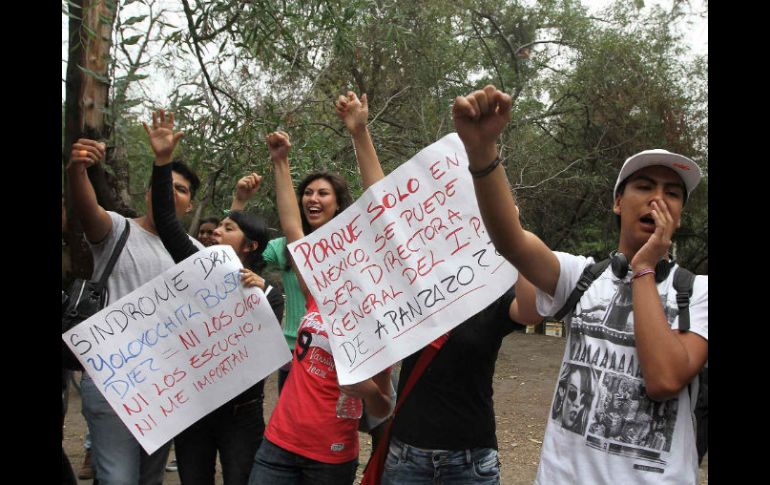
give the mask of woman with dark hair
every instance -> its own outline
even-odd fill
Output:
[[[445,342],[430,361],[407,394],[405,388],[413,372],[417,372],[424,350],[420,349],[403,359],[398,384],[400,406],[393,418],[388,441],[383,437],[378,445],[384,454],[383,475],[373,482],[392,485],[407,483],[411,485],[440,483],[449,484],[500,484],[492,384],[496,362],[503,339],[516,329],[524,330],[522,323],[532,323],[539,320],[539,316],[520,312],[519,300],[534,300],[534,287],[520,276],[514,288],[509,289],[486,307],[451,330]],[[352,91],[337,99],[337,113],[357,141],[367,131],[368,105],[365,93],[360,99]],[[385,177],[372,144],[357,146],[357,159],[365,191]]]
[[[333,485],[353,484],[358,463],[358,418],[353,419],[338,417],[336,409],[342,393],[363,400],[369,413],[376,416],[386,416],[391,410],[389,368],[374,377],[353,385],[339,386],[328,337],[330,330],[319,314],[317,305],[300,275],[293,267],[306,300],[306,313],[300,324],[292,361],[292,368],[265,432],[265,437],[255,457],[249,484],[292,485],[296,484]],[[268,147],[275,171],[277,205],[282,228],[288,243],[301,239],[308,229],[315,230],[335,217],[351,200],[345,184],[335,177],[328,178],[328,174],[306,178],[298,191],[300,202],[298,206],[292,187],[288,155],[291,144],[285,132],[274,132],[267,136]]]
[[[218,227],[220,220],[216,217],[208,217],[200,220],[196,234],[197,234],[196,239],[206,247],[216,244],[212,236],[214,230]]]
[[[551,416],[555,419],[560,417],[563,428],[581,435],[585,432],[587,423],[588,415],[594,395],[594,383],[590,368],[573,364],[565,364],[562,369],[557,388],[557,394],[554,400]],[[621,387],[625,390],[625,382],[621,382]]]
[[[174,438],[176,459],[181,482],[185,485],[214,485],[216,457],[218,451],[225,485],[243,485],[247,483],[253,457],[261,442],[265,426],[263,414],[264,384],[262,380],[193,424]],[[173,133],[173,116],[169,121],[153,122],[153,129],[148,131],[156,157],[153,168],[151,205],[158,233],[164,245],[177,264],[199,250],[189,240],[181,224],[174,215],[171,173],[165,154],[169,158],[180,136]],[[258,274],[266,266],[262,254],[268,240],[267,227],[259,217],[244,212],[232,211],[213,232],[214,243],[230,245],[243,264],[241,279],[245,287],[259,286],[263,291],[279,322],[283,313],[283,297]]]
[[[269,241],[263,254],[267,265],[280,269],[285,297],[285,319],[283,323],[283,333],[292,354],[296,343],[297,330],[305,313],[305,298],[297,278],[292,269],[290,256],[288,251],[286,237],[279,237]],[[346,180],[338,174],[326,171],[318,171],[305,176],[298,186],[297,197],[301,200],[303,195],[311,184],[316,185],[324,181],[334,196],[334,211],[322,211],[318,214],[315,208],[309,217],[304,210],[299,210],[304,234],[309,234],[352,204],[352,200]],[[243,210],[248,201],[258,189],[262,178],[254,172],[238,180],[230,210]],[[291,360],[278,370],[278,390],[280,394],[291,367]],[[333,205],[320,200],[320,205],[324,207]]]

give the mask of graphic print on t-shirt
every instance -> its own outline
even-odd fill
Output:
[[[336,380],[335,365],[331,353],[331,349],[329,339],[320,315],[318,312],[310,312],[305,315],[299,327],[296,344],[296,356],[302,367],[306,372],[311,373],[325,379],[331,377]]]
[[[647,461],[658,466],[638,466],[648,471],[663,472],[659,466],[666,464],[662,454],[670,451],[678,406],[678,398],[662,402],[655,402],[647,396],[635,346],[631,291],[631,285],[613,278],[600,281],[615,288],[589,290],[580,301],[569,324],[568,354],[562,367],[552,407],[551,418],[558,426],[585,437],[586,446],[611,454]],[[660,296],[670,325],[677,314],[677,308],[670,308],[665,294]],[[601,295],[613,295],[608,298]]]

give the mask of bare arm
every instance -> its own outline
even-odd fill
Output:
[[[665,400],[676,396],[695,376],[704,365],[708,357],[708,342],[702,337],[691,332],[681,332],[670,327],[658,292],[653,273],[649,273],[632,280],[632,290],[635,339],[640,362],[648,395],[657,400]],[[661,199],[653,202],[652,215],[656,225],[655,232],[632,258],[631,265],[636,273],[649,268],[655,268],[655,264],[666,255],[671,244],[671,237],[677,225],[671,215],[665,202]]]
[[[515,297],[511,303],[509,311],[509,316],[514,321],[526,325],[535,325],[541,322],[543,318],[537,311],[536,306],[536,291],[534,285],[520,274],[515,285]]]
[[[340,386],[341,391],[348,395],[361,398],[365,402],[367,413],[375,417],[381,418],[389,415],[391,410],[390,381],[390,370],[386,369],[371,378],[356,384],[350,385]]]
[[[97,163],[105,157],[105,145],[89,139],[82,138],[73,144],[69,162],[67,166],[70,200],[74,213],[79,220],[88,241],[92,243],[102,242],[112,228],[112,220],[104,209],[98,204],[96,194],[87,174],[87,168]]]
[[[357,161],[361,173],[364,189],[368,189],[373,184],[384,178],[383,172],[367,126],[368,114],[368,101],[366,93],[359,99],[354,92],[349,91],[346,96],[339,96],[336,105],[336,113],[345,124],[353,139]]]
[[[238,180],[233,196],[233,198],[230,209],[232,211],[243,211],[248,201],[258,189],[261,183],[261,176],[253,172],[250,174],[245,176]]]
[[[282,231],[287,239],[287,245],[304,237],[300,213],[294,190],[290,172],[288,155],[291,145],[288,134],[280,130],[269,134],[266,138],[271,159],[273,162],[276,187],[276,202]],[[309,291],[292,257],[292,266],[304,295],[308,297]]]
[[[536,286],[550,295],[554,295],[560,271],[558,260],[551,250],[535,235],[523,229],[520,222],[518,209],[512,195],[505,172],[499,165],[489,174],[480,178],[474,178],[474,187],[482,218],[496,249]],[[457,97],[453,106],[453,119],[458,134],[465,146],[471,169],[477,171],[486,168],[498,155],[496,143],[498,137],[509,120],[512,101],[508,95],[489,85],[482,90],[476,91],[465,97]]]

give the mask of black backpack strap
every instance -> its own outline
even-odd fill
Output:
[[[567,313],[571,311],[591,284],[603,273],[610,263],[610,259],[606,259],[587,266],[583,271],[576,286],[571,293],[563,306],[554,314],[553,319],[557,321],[561,321]]]
[[[114,248],[109,260],[98,282],[99,289],[104,288],[106,285],[107,280],[125,244],[129,234],[130,228],[128,219],[126,219],[124,229]]]
[[[690,316],[689,312],[690,298],[692,294],[695,276],[692,272],[681,267],[677,267],[674,275],[673,286],[677,292],[676,299],[678,308],[679,326],[679,331],[689,331],[690,323]]]

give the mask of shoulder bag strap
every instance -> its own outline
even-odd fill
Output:
[[[108,262],[101,276],[98,281],[99,288],[103,288],[106,286],[106,282],[125,244],[129,234],[130,228],[128,218],[125,222],[125,227],[120,237],[115,246]]]
[[[553,319],[557,321],[561,321],[567,313],[574,309],[577,303],[588,288],[605,270],[610,262],[609,258],[586,266],[579,279],[577,284],[563,306],[554,314]]]
[[[377,447],[373,450],[369,461],[365,467],[362,480],[360,485],[380,485],[386,459],[390,442],[393,419],[387,420]],[[449,331],[432,342],[422,350],[420,355],[401,393],[399,393],[393,415],[395,415],[421,375],[446,341],[449,335]]]
[[[393,414],[395,414],[416,383],[419,378],[449,337],[449,331],[432,342],[423,349],[404,387],[398,397],[396,405]]]
[[[690,317],[689,312],[690,298],[692,294],[695,276],[692,272],[679,266],[675,271],[673,284],[674,288],[677,292],[676,299],[678,308],[679,326],[679,331],[688,331],[690,326]]]

